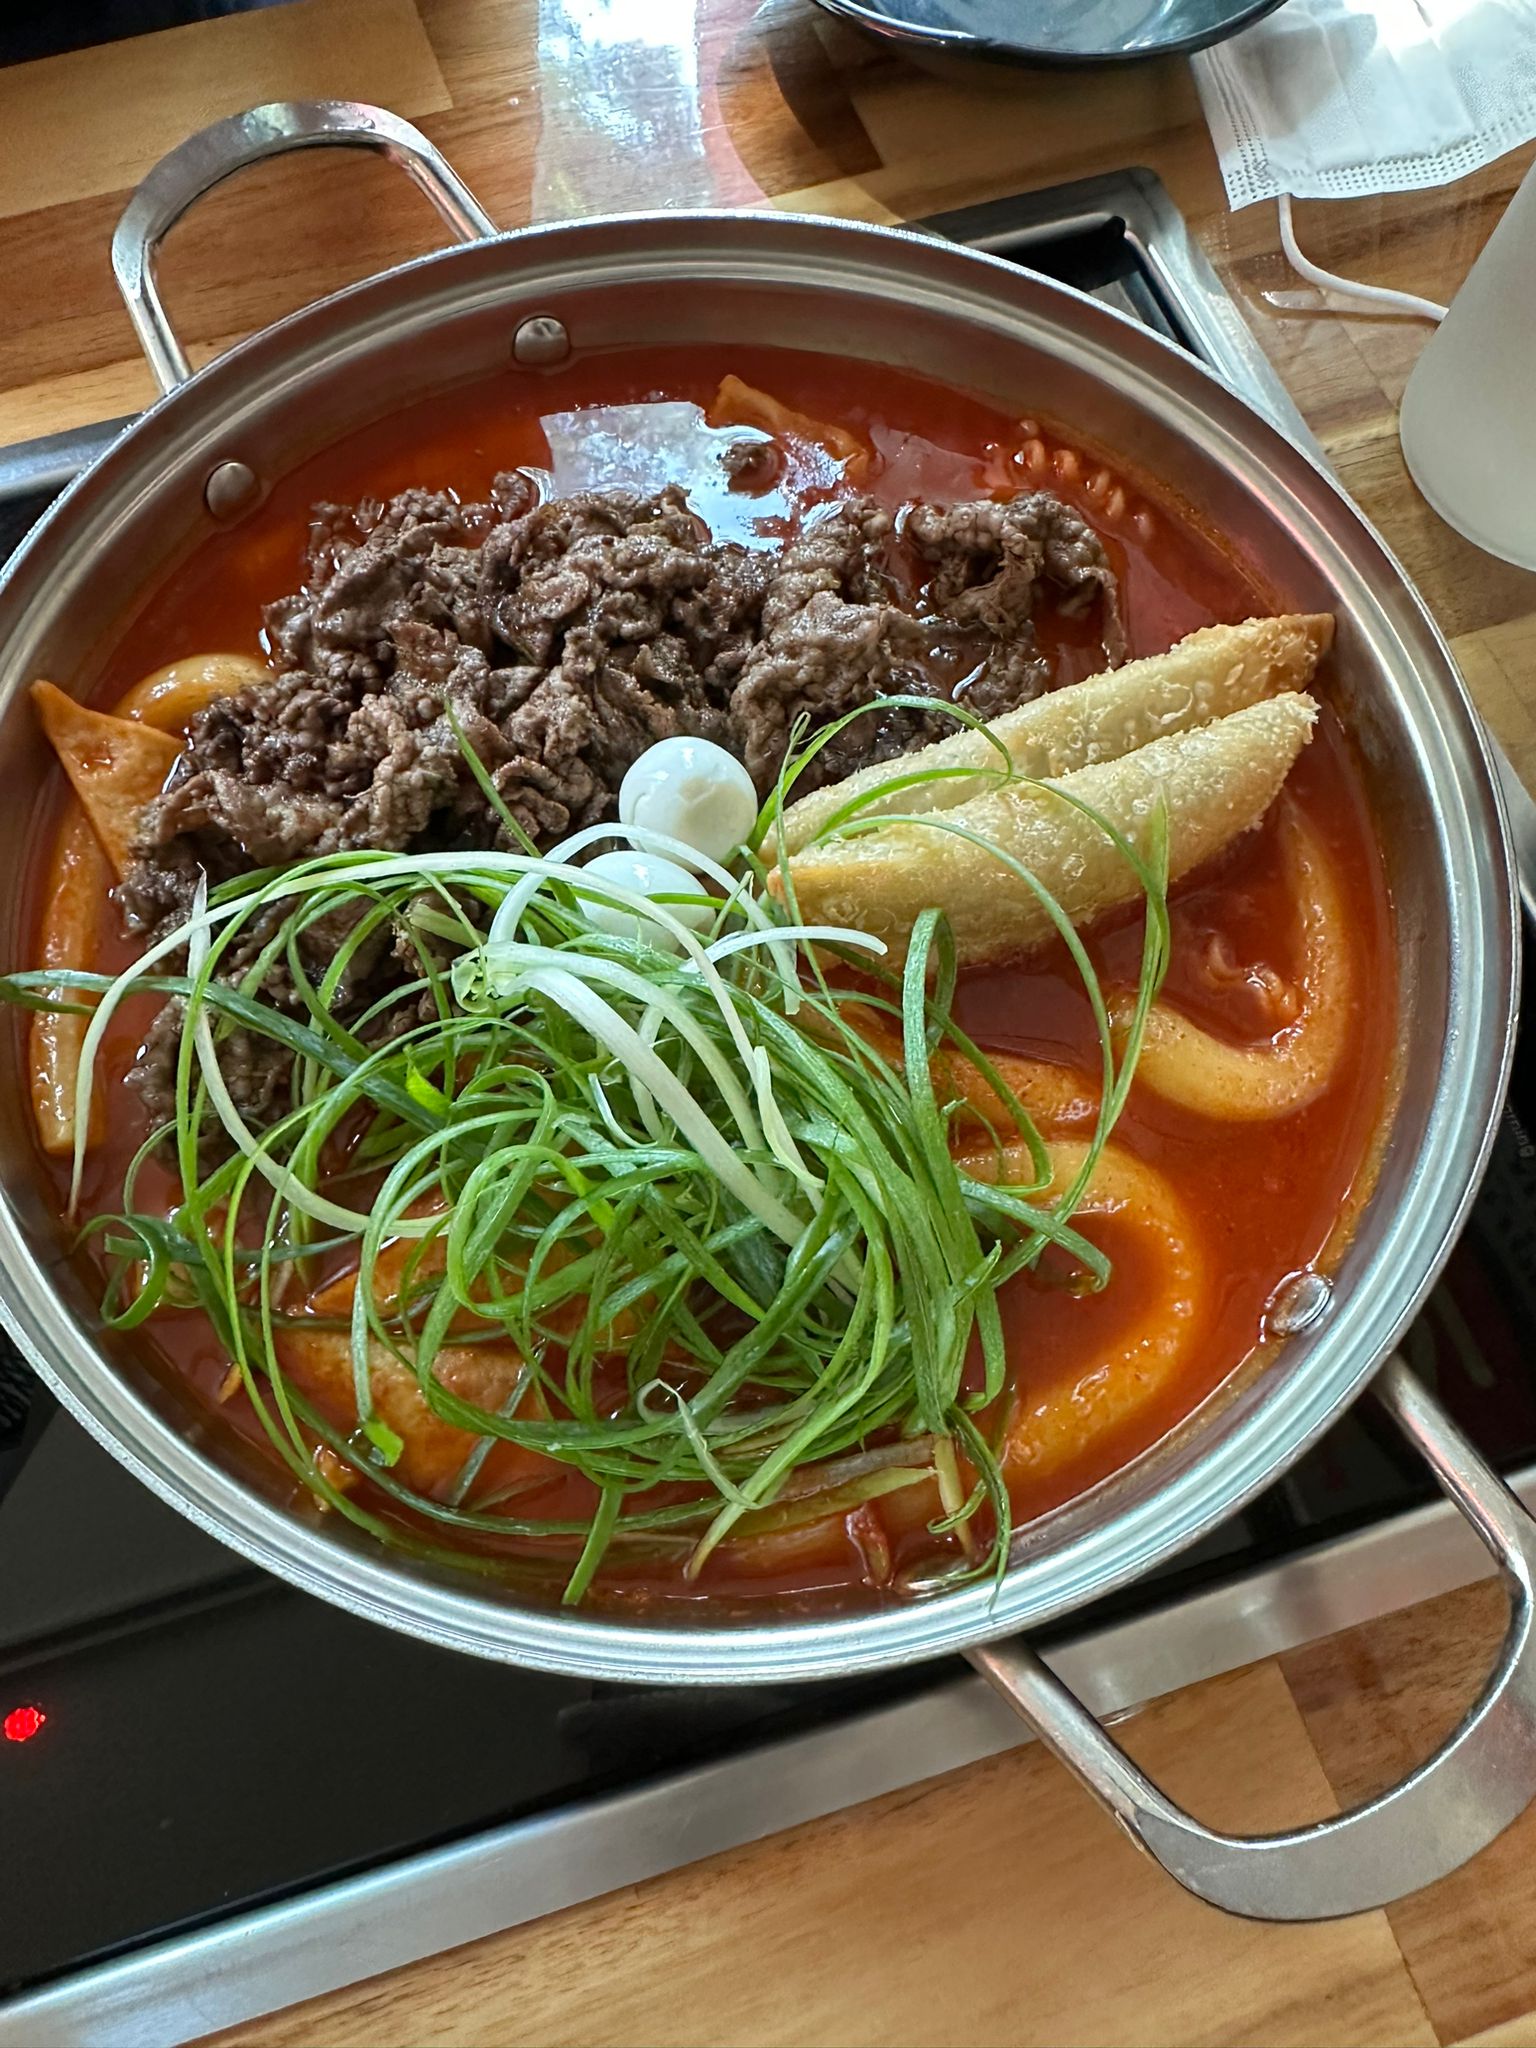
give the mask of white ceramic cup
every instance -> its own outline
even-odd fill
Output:
[[[1400,437],[1406,463],[1423,496],[1446,521],[1483,550],[1524,568],[1536,570],[1536,169],[1528,173],[1412,371],[1401,406]]]

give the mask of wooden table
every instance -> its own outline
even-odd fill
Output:
[[[1273,208],[1229,215],[1187,67],[1166,62],[1109,74],[930,76],[790,0],[563,0],[292,0],[292,4],[0,71],[0,443],[126,413],[152,396],[108,269],[108,239],[127,190],[165,149],[212,118],[276,97],[375,100],[420,124],[503,224],[639,205],[757,202],[890,221],[1140,161],[1159,171],[1342,475],[1427,593],[1491,724],[1536,785],[1536,578],[1486,558],[1439,523],[1407,481],[1395,436],[1396,404],[1426,328],[1394,319],[1325,319],[1279,255]],[[1536,2043],[1536,1811],[1465,1872],[1396,1909],[1329,1926],[1269,1929],[1227,1920],[1187,1899],[1135,1854],[1040,1749],[1031,1746],[238,2030],[237,2043],[1034,2043]],[[1427,1752],[1480,1682],[1500,1626],[1500,1600],[1487,1586],[1449,1596],[1159,1703],[1126,1728],[1128,1747],[1213,1824],[1250,1829],[1298,1823],[1360,1799]],[[328,289],[434,244],[437,224],[421,199],[379,161],[340,154],[279,164],[226,185],[167,244],[169,303],[195,357]],[[1344,272],[1448,299],[1531,158],[1527,150],[1447,192],[1297,209],[1303,247]]]

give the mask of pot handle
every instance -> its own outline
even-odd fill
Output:
[[[1122,1825],[1186,1890],[1227,1911],[1259,1920],[1295,1921],[1331,1918],[1387,1905],[1456,1870],[1507,1828],[1536,1796],[1536,1523],[1397,1355],[1388,1358],[1374,1385],[1379,1398],[1491,1553],[1509,1591],[1510,1619],[1498,1665],[1487,1687],[1462,1724],[1433,1756],[1390,1791],[1336,1818],[1283,1834],[1243,1837],[1208,1830],[1178,1808],[1130,1761],[1080,1701],[1025,1643],[1003,1642],[970,1651],[970,1661]]]
[[[439,152],[415,127],[385,110],[357,102],[323,102],[274,102],[219,121],[196,133],[167,154],[141,181],[117,225],[111,248],[114,274],[139,340],[162,391],[167,393],[192,375],[192,367],[166,315],[155,281],[154,259],[161,240],[199,198],[236,171],[297,149],[323,145],[357,146],[375,150],[402,167],[462,241],[492,238],[500,231]]]

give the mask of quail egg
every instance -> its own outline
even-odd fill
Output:
[[[722,747],[707,740],[678,736],[656,742],[635,761],[623,778],[619,796],[619,818],[625,824],[679,840],[717,862],[748,837],[757,816],[758,801],[752,780],[742,763]]]
[[[672,859],[628,850],[611,850],[597,855],[582,868],[582,874],[645,896],[699,895],[701,886],[697,878]],[[675,936],[656,920],[627,906],[595,896],[584,897],[583,906],[590,924],[603,932],[667,949],[677,950]],[[667,903],[664,910],[693,931],[709,927],[715,914],[707,903]]]

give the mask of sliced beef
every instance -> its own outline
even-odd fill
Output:
[[[178,776],[143,818],[140,857],[120,892],[131,924],[148,931],[186,910],[200,865],[220,880],[231,871],[354,848],[489,843],[498,830],[454,729],[455,721],[521,829],[540,842],[609,814],[625,769],[653,741],[679,732],[730,743],[729,692],[750,654],[771,568],[764,555],[714,543],[676,489],[652,500],[625,493],[589,493],[541,506],[500,479],[496,506],[465,510],[423,491],[343,517],[324,507],[311,542],[310,567],[322,584],[268,608],[269,630],[287,665],[267,683],[210,705],[194,722]],[[486,534],[477,551],[465,545],[476,526]]]
[[[1117,580],[1098,535],[1077,512],[1049,493],[1037,492],[1008,501],[978,500],[945,507],[914,505],[904,524],[903,537],[932,572],[926,596],[938,619],[975,639],[983,656],[965,695],[966,706],[987,719],[1041,694],[1052,683],[1051,665],[1039,652],[1033,620],[1044,584],[1050,584],[1062,613],[1076,616],[1099,604],[1105,653],[1112,666],[1124,659],[1125,643]]]
[[[184,912],[201,866],[216,880],[246,869],[362,846],[402,851],[436,824],[440,843],[489,838],[492,822],[449,720],[448,707],[493,769],[500,759],[502,722],[539,684],[539,670],[492,669],[478,649],[446,645],[439,674],[430,678],[403,668],[375,689],[290,671],[232,697],[213,701],[192,723],[187,751],[167,789],[146,811],[140,826],[139,853],[119,892],[131,926],[153,931],[170,908]]]
[[[236,1107],[244,1120],[255,1128],[274,1119],[284,1110],[283,1093],[289,1082],[291,1063],[277,1043],[265,1036],[237,1028],[219,1041],[219,1067]],[[151,1126],[172,1124],[176,1113],[176,1078],[183,1024],[183,1006],[179,997],[169,1000],[154,1019],[136,1063],[127,1076],[127,1085],[138,1094]]]
[[[707,737],[735,750],[766,791],[797,731],[808,737],[846,718],[795,785],[803,791],[935,737],[943,715],[874,702],[893,696],[943,698],[958,670],[971,670],[965,701],[990,716],[1049,684],[1031,620],[1043,593],[1068,613],[1098,604],[1112,657],[1122,641],[1115,578],[1093,529],[1050,495],[911,510],[898,537],[886,510],[867,498],[826,507],[777,553],[716,541],[675,486],[654,496],[603,490],[541,503],[533,478],[509,471],[480,505],[426,490],[315,511],[302,589],[266,607],[272,677],[199,713],[171,784],[146,810],[120,900],[131,927],[153,935],[183,922],[201,874],[216,883],[251,869],[348,849],[418,850],[492,845],[506,834],[464,751],[475,755],[517,828],[538,844],[614,815],[621,777],[650,743],[677,734]],[[279,1105],[282,1067],[259,1041],[227,1042],[237,1101],[258,1121]],[[169,1108],[179,1021],[168,1008],[152,1033],[134,1081],[157,1114]],[[383,943],[357,963],[346,998],[356,1013],[402,983],[412,971]],[[288,1007],[294,992],[273,981],[266,998]],[[258,936],[231,972],[257,957]]]
[[[912,615],[895,604],[884,558],[892,524],[889,514],[871,500],[839,504],[788,544],[762,601],[759,639],[729,699],[734,741],[761,792],[766,793],[778,773],[798,724],[807,738],[881,696],[936,694],[921,660],[926,638]],[[858,766],[908,750],[935,734],[936,727],[920,713],[892,706],[840,725],[794,783],[797,795],[844,778]]]
[[[525,472],[513,471],[496,476],[490,502],[465,506],[449,494],[412,489],[386,502],[369,498],[354,507],[318,506],[311,527],[304,589],[265,607],[264,622],[277,666],[342,683],[375,683],[394,669],[396,629],[424,624],[449,631],[461,642],[487,650],[490,643],[482,564],[491,539],[524,521],[538,503],[537,485]]]

